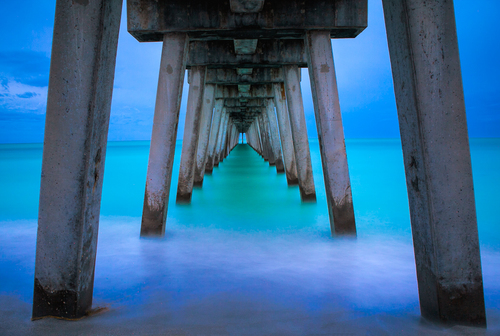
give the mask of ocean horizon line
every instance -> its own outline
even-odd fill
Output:
[[[353,137],[351,138],[345,138],[346,141],[367,140],[400,140],[402,139],[399,137]],[[43,146],[43,142],[4,142],[0,144],[0,146],[19,145],[24,145]],[[149,142],[152,140],[108,140],[108,144],[125,143],[140,143]],[[500,139],[500,137],[469,137],[469,139],[483,139],[487,140],[496,139]],[[182,143],[182,138],[176,140],[176,143]],[[308,138],[308,140],[312,140],[317,141],[319,138]]]

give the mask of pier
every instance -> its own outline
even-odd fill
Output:
[[[128,31],[140,42],[163,43],[140,232],[141,237],[162,237],[168,224],[168,203],[172,178],[178,178],[177,203],[190,203],[194,186],[203,187],[204,174],[209,174],[232,152],[243,133],[248,144],[291,185],[298,185],[302,202],[316,202],[316,193],[313,175],[301,90],[300,68],[307,68],[309,72],[320,151],[332,239],[340,236],[355,237],[357,232],[331,38],[356,38],[367,26],[367,0],[297,1],[261,0],[179,1],[128,0]],[[421,0],[383,0],[384,11],[401,135],[410,210],[421,314],[428,319],[447,323],[486,326],[483,286],[469,144],[453,5],[452,1],[428,2]],[[102,186],[122,1],[116,0],[68,3],[58,0],[56,8],[41,180],[33,307],[33,319],[49,316],[73,319],[82,317],[91,309]],[[186,114],[179,176],[172,176],[180,112]],[[179,111],[186,69],[188,73],[189,93],[186,111]]]

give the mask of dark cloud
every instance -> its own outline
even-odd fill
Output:
[[[18,50],[16,51],[0,51],[0,73],[1,77],[5,77],[12,78],[18,82],[23,84],[40,87],[44,87],[48,85],[50,61],[50,59],[45,53],[26,50]],[[6,79],[2,78],[0,84],[1,86],[6,87],[7,83]]]
[[[35,120],[39,122],[43,123],[45,119],[45,114],[24,113],[24,111],[20,109],[7,109],[1,106],[0,107],[0,123],[11,122],[18,121],[16,122],[21,122],[29,120]],[[0,128],[0,129],[5,130],[4,128]]]
[[[3,77],[0,77],[0,85],[6,90],[8,90],[8,79]]]
[[[26,92],[22,94],[19,94],[15,95],[19,98],[32,98],[38,96],[38,94],[34,92]]]

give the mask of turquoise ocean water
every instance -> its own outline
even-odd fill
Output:
[[[175,195],[181,144],[177,145],[165,239],[139,239],[139,233],[150,142],[110,142],[107,152],[95,279],[94,305],[109,308],[104,313],[76,322],[52,320],[30,322],[42,149],[40,144],[0,145],[0,334],[76,334],[272,335],[342,334],[365,335],[431,335],[466,334],[475,330],[435,326],[419,318],[418,296],[401,145],[397,139],[347,139],[348,156],[358,234],[358,239],[331,238],[317,139],[310,142],[317,197],[317,203],[301,204],[298,187],[287,187],[284,174],[279,174],[247,145],[240,145],[205,179],[203,187],[194,189],[191,205],[175,205]],[[500,219],[498,212],[500,201],[500,139],[471,139],[471,146],[488,324],[487,335],[500,335]]]

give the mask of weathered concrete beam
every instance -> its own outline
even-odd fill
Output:
[[[191,79],[189,89],[188,99],[182,148],[181,160],[179,173],[176,203],[189,203],[191,199],[194,181],[194,177],[196,162],[196,154],[198,146],[199,134],[201,119],[201,112],[205,85],[204,81],[206,73],[206,67],[193,67],[191,70]]]
[[[306,34],[306,42],[309,60],[309,74],[313,99],[322,163],[326,194],[332,234],[341,234],[356,235],[356,229],[353,204],[351,187],[340,107],[331,41],[328,31],[311,31]]]
[[[224,85],[253,84],[265,84],[283,82],[284,80],[281,68],[254,68],[251,74],[238,74],[237,69],[229,68],[231,69],[224,68],[222,69],[209,69],[207,72],[207,83],[210,83]]]
[[[92,301],[100,206],[109,121],[122,2],[118,0],[96,0],[85,5],[58,0],[56,4],[56,10],[46,117],[41,180],[32,318],[36,319],[48,316],[73,319],[83,317],[91,309]]]
[[[426,318],[452,323],[486,326],[486,321],[481,265],[472,173],[459,55],[454,14],[453,1],[395,0],[384,0],[383,3],[402,141],[416,263],[421,313]]]
[[[210,134],[215,98],[215,90],[216,88],[214,84],[205,84],[204,95],[202,106],[202,116],[197,150],[196,153],[196,163],[194,177],[194,186],[202,186],[205,172]]]
[[[243,93],[239,92],[237,85],[225,85],[221,86],[221,90],[217,90],[216,99],[245,99],[249,100],[254,99],[275,98],[274,97],[272,86],[272,83],[267,85],[252,85],[248,93]]]
[[[300,192],[302,201],[315,201],[316,197],[308,139],[300,83],[299,67],[295,66],[284,66],[286,96],[289,110],[289,114],[296,161]]]
[[[230,0],[230,8],[232,12],[239,13],[257,13],[261,11],[263,7],[264,3],[264,0]]]
[[[259,40],[257,45],[256,52],[252,54],[235,54],[233,42],[224,40],[220,41],[191,41],[189,47],[189,55],[187,65],[188,69],[192,66],[208,66],[212,68],[239,68],[246,67],[251,68],[268,67],[278,67],[284,65],[297,65],[303,68],[307,66],[304,43],[303,39],[272,39],[268,40]]]
[[[329,30],[332,38],[351,38],[357,36],[367,25],[367,0],[333,0],[329,1],[319,0],[298,1],[266,0],[262,10],[257,13],[248,13],[232,12],[229,1],[223,0],[204,1],[200,0],[173,0],[165,1],[143,0],[129,1],[127,2],[128,24],[128,30],[139,42],[162,41],[161,35],[168,32],[188,32],[192,39],[219,39],[236,38],[240,39],[277,38],[301,38],[306,30],[313,30],[318,29]]]
[[[229,113],[238,113],[242,114],[255,113],[260,113],[265,109],[261,107],[226,107],[226,112]]]
[[[256,51],[258,40],[259,39],[234,39],[233,41],[235,53],[239,55],[254,54]]]
[[[261,108],[265,107],[264,99],[259,98],[251,99],[247,99],[243,101],[233,98],[224,98],[226,99],[221,99],[221,101],[223,100],[225,108],[226,107],[261,107]]]

